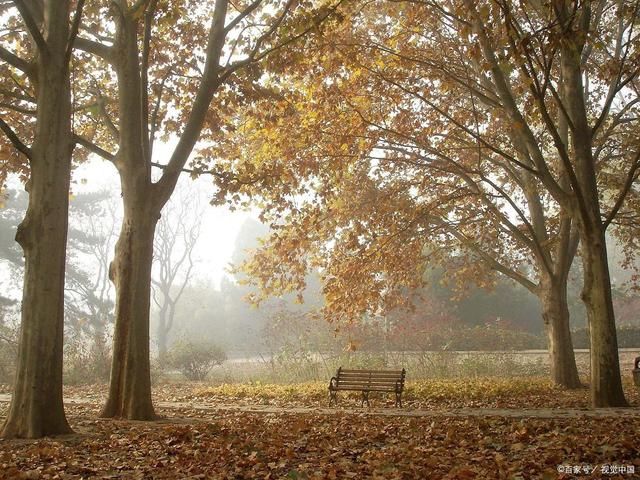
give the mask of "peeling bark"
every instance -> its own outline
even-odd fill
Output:
[[[562,40],[561,71],[565,83],[564,88],[567,112],[572,124],[570,131],[575,177],[572,185],[575,202],[572,213],[578,223],[584,272],[583,301],[587,311],[591,341],[591,393],[593,407],[615,407],[628,405],[623,392],[619,365],[618,350],[605,237],[606,226],[602,221],[596,170],[593,154],[593,138],[586,109],[581,56],[585,39],[580,36],[573,35]],[[570,26],[573,19],[568,13],[567,3],[563,2],[558,14],[561,22]],[[589,7],[588,2],[580,12],[588,26]]]
[[[155,229],[163,206],[169,199],[199,135],[214,92],[218,85],[219,61],[226,34],[224,27],[227,7],[227,0],[216,0],[207,49],[205,70],[188,121],[169,163],[160,180],[154,184],[151,177],[151,155],[148,116],[146,73],[144,62],[140,63],[139,36],[140,19],[137,14],[124,8],[114,9],[116,29],[113,51],[113,64],[118,77],[119,127],[119,150],[113,161],[120,175],[125,216],[110,273],[116,289],[116,315],[112,366],[108,398],[101,416],[141,420],[157,419],[151,399],[149,344],[151,277]]]
[[[576,364],[570,329],[566,281],[552,283],[547,287],[544,294],[540,296],[545,327],[547,335],[551,369],[551,378],[555,384],[568,388],[579,388],[581,385]]]
[[[584,276],[584,282],[582,298],[587,310],[587,315],[590,332],[591,389],[592,403],[594,407],[615,407],[628,406],[623,390],[621,381],[617,337],[611,292],[611,287],[604,231],[587,236],[582,241],[582,253]]]
[[[69,0],[46,1],[42,38],[48,51],[37,56],[37,119],[35,136],[30,157],[29,203],[26,215],[18,229],[15,240],[24,248],[25,267],[21,319],[21,329],[16,378],[11,404],[2,432],[3,438],[33,438],[70,433],[71,429],[65,417],[62,393],[62,379],[64,304],[64,285],[69,191],[72,150],[70,77],[66,52],[69,33]]]
[[[149,316],[151,271],[155,227],[158,217],[151,212],[139,202],[132,202],[140,207],[128,211],[124,218],[119,239],[116,246],[115,257],[110,269],[110,277],[116,288],[116,323],[114,335],[114,348],[108,399],[101,413],[103,417],[149,420],[156,419],[151,397],[149,342]]]

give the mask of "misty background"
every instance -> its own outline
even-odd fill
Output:
[[[416,352],[541,350],[547,348],[538,300],[522,287],[500,276],[491,290],[470,285],[464,292],[455,291],[447,282],[447,272],[435,267],[424,273],[429,285],[420,291],[408,292],[414,308],[394,311],[384,317],[373,314],[352,325],[328,324],[322,317],[322,288],[319,272],[308,276],[302,304],[294,294],[252,305],[246,299],[254,291],[233,268],[242,264],[270,230],[258,221],[257,211],[231,211],[226,207],[211,207],[213,188],[208,178],[192,179],[184,175],[175,194],[164,210],[156,232],[152,286],[151,325],[152,352],[157,370],[170,370],[171,352],[195,345],[207,345],[219,352],[209,367],[227,365],[219,372],[221,381],[233,380],[233,367],[250,360],[272,369],[286,364],[313,370],[310,377],[322,378],[346,355],[384,354],[366,362],[388,362],[388,355]],[[111,166],[103,162],[89,162],[75,169],[70,204],[65,319],[65,381],[108,380],[115,295],[107,274],[121,223],[121,201],[117,175]],[[27,194],[17,178],[11,178],[0,203],[0,381],[10,381],[17,347],[23,260],[21,249],[14,239],[16,228],[26,212]],[[634,290],[632,273],[620,267],[624,255],[613,241],[609,246],[620,347],[640,347],[640,298]],[[581,281],[579,264],[576,260],[570,282],[570,307],[575,349],[589,348],[585,312],[579,296]],[[438,368],[431,358],[429,368]]]

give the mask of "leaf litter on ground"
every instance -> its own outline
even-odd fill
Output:
[[[97,418],[103,395],[101,387],[72,387],[65,390],[66,396],[90,398],[90,403],[67,404],[66,410],[76,434],[52,439],[0,441],[0,478],[35,479],[139,479],[208,478],[233,479],[328,479],[359,478],[390,479],[481,479],[578,478],[572,474],[558,473],[558,466],[587,467],[614,465],[630,467],[640,474],[640,418],[594,417],[579,414],[571,418],[512,418],[497,415],[460,417],[439,416],[421,417],[375,416],[337,409],[331,414],[279,412],[260,413],[226,410],[208,411],[189,407],[189,403],[239,403],[246,405],[265,400],[276,406],[326,406],[326,385],[308,384],[297,386],[244,385],[190,386],[171,384],[154,389],[156,401],[182,402],[180,408],[158,408],[167,419],[157,422],[132,422]],[[491,407],[512,408],[588,407],[588,390],[569,391],[556,388],[542,379],[527,379],[520,382],[498,379],[479,379],[468,382],[449,380],[416,382],[407,386],[407,408],[434,408]],[[344,396],[340,401],[356,408],[357,397]],[[628,479],[638,475],[620,474],[605,477]],[[374,398],[380,408],[392,399]],[[0,405],[0,416],[6,415],[7,403]],[[639,398],[631,393],[630,397],[637,407]],[[582,478],[598,478],[597,473]]]

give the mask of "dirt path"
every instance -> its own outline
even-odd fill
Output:
[[[430,410],[406,408],[350,408],[338,406],[337,408],[313,407],[289,407],[265,406],[257,405],[253,406],[212,403],[171,402],[160,401],[154,403],[158,408],[173,410],[182,410],[186,409],[201,412],[241,412],[270,414],[277,413],[328,415],[342,414],[399,417],[497,417],[520,418],[573,418],[578,417],[615,418],[640,418],[640,408],[608,408],[590,409],[550,408],[522,409],[472,408],[442,409],[436,409]],[[65,399],[65,404],[72,405],[96,405],[96,400],[88,399],[70,397]],[[8,403],[11,399],[11,394],[0,394],[0,403]]]

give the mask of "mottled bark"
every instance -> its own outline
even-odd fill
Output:
[[[544,293],[540,295],[544,322],[548,340],[548,347],[550,359],[552,381],[556,384],[568,388],[579,388],[581,385],[576,364],[570,329],[569,314],[567,299],[566,279],[564,282],[550,283]]]
[[[101,416],[143,420],[156,419],[151,399],[149,344],[149,326],[151,283],[154,235],[161,209],[171,196],[179,176],[198,138],[218,80],[219,60],[226,33],[224,29],[227,0],[216,0],[207,50],[207,58],[202,80],[195,98],[191,114],[172,157],[160,180],[154,184],[151,177],[151,156],[146,74],[147,65],[141,59],[139,45],[140,19],[138,12],[127,8],[127,2],[117,1],[118,8],[114,9],[116,27],[115,41],[110,53],[118,79],[119,127],[119,149],[114,161],[120,175],[125,216],[110,274],[116,289],[116,313],[112,367],[108,397]],[[151,11],[145,21],[154,17]]]
[[[37,115],[35,136],[30,157],[29,203],[25,217],[18,229],[16,239],[24,251],[25,267],[21,319],[21,327],[16,378],[12,400],[2,432],[4,438],[35,438],[72,432],[64,414],[62,394],[62,377],[64,305],[64,286],[70,170],[73,145],[71,131],[71,105],[69,71],[66,50],[69,34],[69,1],[58,0],[46,2],[42,37],[47,46],[47,54],[39,53],[37,60]]]
[[[582,298],[586,308],[590,332],[591,364],[591,391],[593,407],[607,407],[628,406],[623,390],[621,381],[617,338],[611,291],[611,287],[605,238],[604,232],[589,235],[585,233],[582,240],[582,255],[584,275],[584,282]]]
[[[568,116],[571,121],[571,143],[575,173],[572,185],[575,201],[572,213],[578,223],[584,272],[583,301],[587,311],[591,341],[591,393],[593,407],[614,407],[627,405],[622,386],[619,364],[616,332],[605,238],[605,226],[602,221],[596,170],[593,154],[593,139],[586,108],[581,55],[586,39],[578,35],[573,35],[562,40],[561,68]],[[569,12],[571,7],[563,1],[557,13],[561,22],[570,25],[574,21]],[[583,23],[588,25],[589,17],[588,4],[581,11]]]
[[[153,240],[158,214],[151,211],[140,201],[136,207],[126,212],[110,271],[110,276],[116,288],[116,321],[114,335],[114,347],[108,398],[100,416],[143,420],[151,420],[157,418],[152,405],[151,392],[149,346],[149,319],[151,268],[153,255]]]
[[[143,137],[145,132],[142,116],[142,88],[140,80],[137,20],[124,12],[119,12],[116,17],[116,40],[114,46],[115,68],[118,78],[118,95],[120,112],[119,129],[120,134],[118,154],[115,163],[120,175],[124,208],[124,216],[120,234],[115,249],[115,256],[110,268],[110,277],[114,284],[116,292],[115,324],[111,373],[108,398],[100,416],[141,420],[156,419],[151,398],[149,330],[150,288],[155,227],[159,216],[159,209],[152,206],[153,187],[151,183],[150,163],[145,156]]]

